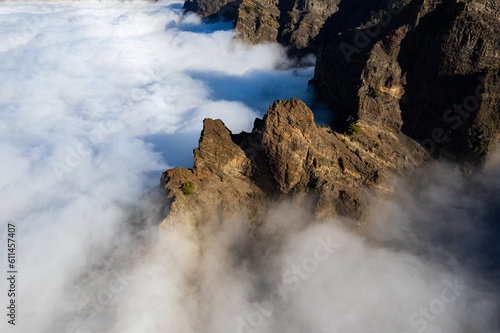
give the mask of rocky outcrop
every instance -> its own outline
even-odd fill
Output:
[[[195,164],[192,169],[178,168],[167,170],[162,176],[162,184],[169,199],[170,213],[163,225],[171,224],[178,219],[188,220],[193,227],[210,216],[219,217],[242,213],[258,223],[272,202],[288,198],[298,204],[309,204],[316,217],[337,216],[347,216],[362,224],[363,216],[364,192],[370,188],[379,193],[391,193],[388,173],[407,175],[429,157],[417,143],[402,134],[387,127],[363,122],[353,125],[348,133],[342,134],[333,131],[327,127],[315,125],[312,111],[301,101],[295,98],[288,101],[276,101],[264,117],[256,120],[251,133],[232,134],[220,120],[205,119],[198,148],[193,151]]]
[[[267,0],[256,1],[252,0],[240,0],[236,1],[222,0],[187,0],[184,6],[185,10],[197,12],[201,16],[211,18],[230,19],[234,21],[235,29],[243,39],[252,43],[273,42],[278,42],[290,47],[296,53],[304,54],[308,52],[314,51],[322,38],[352,28],[369,19],[373,11],[378,12],[378,10],[387,6],[388,0],[367,1],[363,0],[294,0],[287,1]]]
[[[319,54],[313,81],[320,96],[337,115],[336,127],[342,128],[351,121],[359,120],[384,125],[396,131],[400,129],[406,134],[417,140],[435,157],[442,157],[465,164],[481,164],[500,136],[500,6],[499,1],[454,1],[419,0],[404,3],[401,7],[390,8],[365,26],[342,34],[324,43]]]

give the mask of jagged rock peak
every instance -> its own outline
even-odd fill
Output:
[[[214,120],[206,118],[203,123],[204,124],[199,143],[199,148],[194,150],[194,154],[195,170],[198,175],[209,173],[214,173],[222,177],[236,173],[244,173],[248,163],[245,155],[241,148],[232,141],[231,133],[220,119]]]
[[[363,218],[363,193],[369,189],[382,193],[390,193],[391,189],[387,179],[388,174],[397,173],[403,176],[410,174],[413,169],[427,160],[428,156],[417,144],[402,134],[389,128],[361,122],[355,125],[352,132],[340,134],[325,126],[315,126],[313,112],[299,98],[273,102],[264,118],[256,120],[251,133],[232,134],[220,120],[205,119],[198,149],[194,149],[195,165],[192,169],[178,168],[167,170],[162,176],[162,185],[166,192],[170,213],[164,225],[168,225],[180,217],[198,226],[209,216],[225,216],[243,212],[252,220],[258,222],[271,203],[287,197],[300,205],[309,197],[313,203],[313,213],[318,217],[345,215],[360,223]]]

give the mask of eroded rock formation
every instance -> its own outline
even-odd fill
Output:
[[[198,148],[194,150],[195,165],[192,169],[176,168],[166,171],[162,177],[162,185],[167,192],[171,212],[164,224],[180,219],[189,220],[194,226],[210,216],[226,216],[241,212],[258,222],[271,202],[287,198],[298,204],[310,204],[312,211],[317,217],[336,216],[347,216],[362,224],[363,213],[364,191],[370,188],[380,193],[391,193],[391,186],[387,177],[390,172],[406,176],[429,157],[417,143],[402,134],[387,127],[361,122],[351,134],[339,134],[326,127],[317,126],[314,122],[313,113],[301,100],[295,98],[288,101],[276,101],[262,119],[256,119],[252,133],[232,134],[220,120],[206,119]]]

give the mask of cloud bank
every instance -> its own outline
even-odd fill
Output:
[[[287,62],[282,49],[275,45],[248,47],[235,41],[227,23],[209,27],[193,15],[183,16],[180,1],[148,2],[24,2],[2,2],[0,9],[0,74],[0,184],[2,221],[16,224],[19,247],[21,317],[25,318],[18,328],[24,331],[44,331],[43,323],[51,322],[56,313],[63,313],[71,296],[59,298],[54,295],[66,295],[68,287],[79,278],[80,272],[104,245],[114,238],[125,214],[123,207],[135,203],[145,190],[157,184],[162,171],[170,166],[192,166],[192,150],[197,144],[203,117],[221,117],[234,132],[251,128],[254,118],[266,111],[255,107],[273,103],[267,88],[285,91],[281,97],[309,96],[306,86],[307,75],[294,75],[292,70],[278,72],[275,68]],[[218,88],[195,76],[210,72],[221,77],[246,79],[258,72],[277,77],[271,83],[255,80],[252,95],[253,104],[237,98],[227,99],[216,93]],[[2,244],[6,244],[7,228],[0,230]],[[309,73],[312,68],[303,68],[300,73]]]

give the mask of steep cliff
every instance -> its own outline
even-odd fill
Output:
[[[334,216],[348,216],[361,224],[363,219],[364,192],[368,189],[381,193],[392,193],[388,173],[407,175],[429,158],[426,152],[416,143],[402,134],[386,127],[360,122],[344,134],[339,134],[326,127],[316,126],[312,111],[301,101],[295,98],[289,101],[278,101],[273,104],[263,119],[257,119],[251,133],[232,134],[220,120],[206,119],[198,147],[194,152],[195,165],[192,169],[176,168],[166,171],[162,177],[162,184],[169,198],[170,214],[164,223],[170,223],[179,218],[188,221],[194,226],[210,216],[228,216],[235,213],[242,213],[258,223],[271,202],[288,198],[298,204],[310,205],[312,211],[317,217]]]
[[[304,54],[308,52],[315,51],[321,39],[327,36],[352,28],[369,19],[372,14],[387,6],[388,0],[377,0],[368,2],[363,0],[263,0],[258,1],[248,0],[231,1],[227,0],[187,0],[184,6],[186,10],[195,12],[204,17],[234,20],[235,28],[243,39],[252,43],[271,42],[278,42],[290,47],[292,52]]]
[[[367,122],[382,124],[404,133],[419,141],[434,157],[442,157],[467,164],[481,164],[500,136],[500,18],[498,1],[453,1],[419,0],[410,2],[403,7],[380,13],[379,17],[365,26],[342,34],[324,43],[318,56],[314,80],[319,95],[337,115],[337,127],[343,127],[350,121],[360,119]]]

